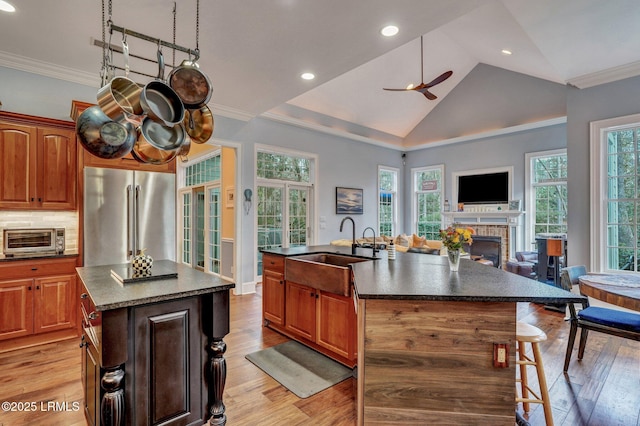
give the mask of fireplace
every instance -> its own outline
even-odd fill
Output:
[[[473,243],[470,245],[464,248],[471,256],[473,258],[477,256],[481,256],[481,258],[492,262],[494,267],[502,268],[502,238],[499,236],[473,235]]]

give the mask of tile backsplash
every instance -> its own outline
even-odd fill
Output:
[[[0,211],[0,230],[7,228],[65,228],[65,247],[66,251],[78,251],[78,212],[60,211]],[[0,231],[0,251],[3,246],[3,235]]]

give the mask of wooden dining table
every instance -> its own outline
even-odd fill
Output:
[[[580,285],[580,290],[583,295],[592,297],[599,300],[622,307],[633,310],[640,311],[640,274],[588,274],[583,276],[579,277]]]

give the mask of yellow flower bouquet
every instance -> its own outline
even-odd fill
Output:
[[[472,244],[473,241],[472,236],[475,232],[473,228],[459,224],[461,223],[454,223],[445,229],[440,231],[440,237],[445,247],[449,250],[461,250],[464,244]]]

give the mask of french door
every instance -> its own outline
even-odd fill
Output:
[[[262,262],[261,249],[281,247],[285,248],[309,245],[312,239],[311,214],[312,186],[286,183],[266,183],[257,186],[258,207],[257,212],[257,267],[258,275],[262,275]]]

